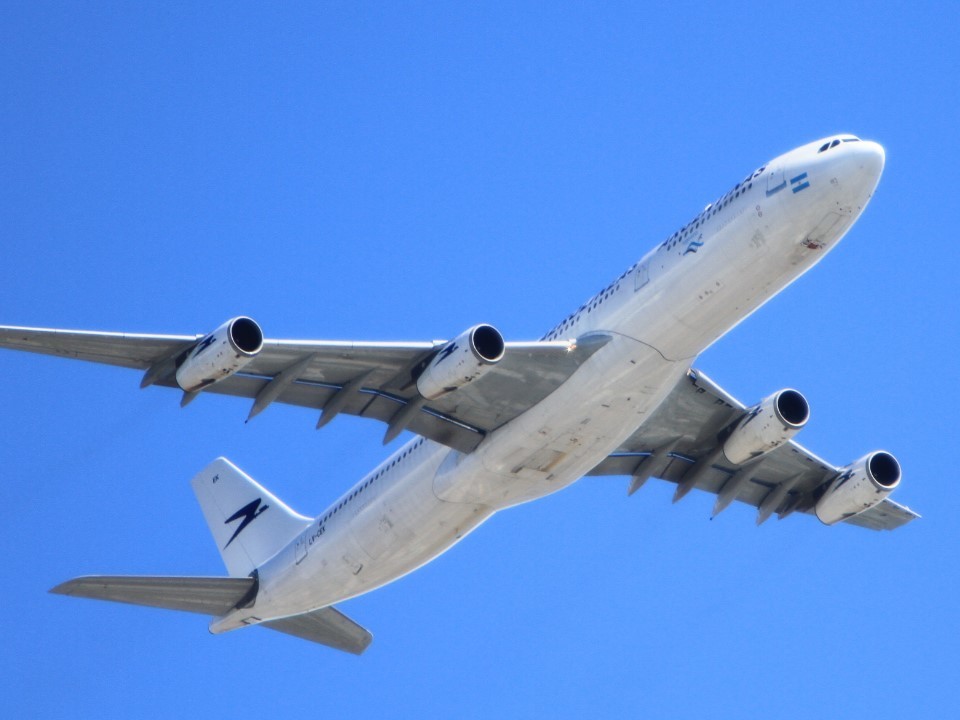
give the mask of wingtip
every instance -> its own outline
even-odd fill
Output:
[[[49,589],[47,593],[70,596],[74,594],[73,592],[75,585],[75,578],[61,583]]]

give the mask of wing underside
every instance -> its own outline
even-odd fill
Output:
[[[415,388],[415,371],[443,345],[441,341],[411,343],[265,340],[259,354],[239,372],[205,388],[203,392],[253,399],[249,418],[276,402],[321,410],[318,428],[340,413],[379,420],[387,424],[388,439],[403,428],[463,452],[472,452],[486,434],[508,422],[553,392],[585,361],[610,338],[602,333],[570,341],[507,343],[503,359],[486,375],[458,390],[425,403]],[[203,336],[128,334],[0,326],[0,347],[143,370],[145,384],[178,388],[175,375],[178,361]]]
[[[636,491],[648,478],[653,477],[676,483],[675,502],[695,488],[759,508],[758,523],[775,514],[781,519],[794,512],[811,513],[826,483],[836,476],[840,469],[818,457],[796,442],[790,441],[748,464],[736,466],[728,462],[719,451],[721,433],[743,414],[746,407],[701,373],[691,369],[649,420],[617,450],[591,471],[589,475],[622,475],[631,477],[630,493]],[[912,510],[885,498],[880,504],[843,521],[850,524],[877,530],[892,530],[918,517]],[[719,502],[717,512],[726,506]]]

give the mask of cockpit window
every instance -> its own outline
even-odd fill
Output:
[[[849,136],[851,137],[838,138],[823,144],[818,150],[818,154],[838,146],[841,142],[845,143],[852,142],[857,142],[861,140],[854,136]]]

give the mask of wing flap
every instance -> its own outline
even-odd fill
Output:
[[[362,654],[373,640],[372,634],[332,606],[307,613],[261,623],[260,626],[357,655]]]
[[[70,580],[51,589],[50,593],[116,602],[218,616],[225,614],[241,603],[257,582],[252,578],[154,576],[86,576]]]
[[[465,453],[471,452],[485,436],[486,431],[437,410],[433,405],[424,406],[414,417],[408,425],[410,431]],[[344,414],[376,420],[387,423],[412,399],[364,386],[348,398],[340,410]],[[295,381],[281,392],[275,401],[280,403],[322,410],[342,387],[337,385],[313,382]],[[256,377],[238,373],[205,389],[203,393],[209,393],[237,397],[256,398],[269,382],[268,378]],[[175,383],[164,381],[163,385],[174,387]]]
[[[244,369],[249,373],[272,378],[307,356],[313,356],[314,360],[298,375],[300,380],[341,385],[364,373],[370,373],[367,381],[376,386],[388,384],[417,360],[436,349],[440,342],[366,342],[332,341],[278,340],[265,339],[262,352]]]

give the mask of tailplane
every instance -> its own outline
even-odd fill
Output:
[[[86,576],[67,581],[51,589],[51,593],[132,604],[218,616],[244,605],[248,596],[255,594],[257,582],[255,578],[156,576]]]
[[[234,577],[245,577],[278,552],[311,524],[312,520],[295,512],[225,458],[218,458],[193,478],[192,486],[229,574]]]
[[[231,577],[133,576],[90,576],[76,578],[52,588],[52,593],[190,612],[221,618],[242,608],[251,608],[256,601],[260,582],[258,568],[288,544],[313,521],[298,514],[223,457],[219,458],[193,478],[192,485],[205,517]],[[330,606],[292,616],[262,619],[260,626],[358,655],[372,642],[372,634]]]
[[[49,592],[70,596],[104,600],[218,616],[225,614],[252,601],[257,593],[257,577],[251,577],[106,576],[89,576],[73,579],[55,587]],[[274,630],[357,655],[361,654],[372,641],[372,634],[331,606],[303,614],[261,622],[259,626]]]

